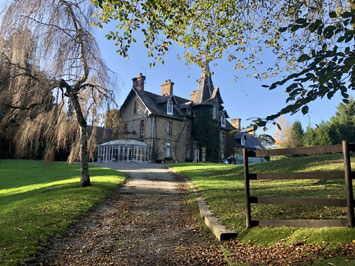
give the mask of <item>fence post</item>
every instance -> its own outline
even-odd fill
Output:
[[[244,173],[245,193],[246,207],[246,227],[249,228],[251,227],[251,215],[250,196],[250,186],[249,175],[248,162],[248,158],[247,149],[244,148],[243,151],[243,155]]]
[[[351,172],[351,168],[349,152],[348,145],[347,141],[342,141],[342,146],[344,158],[344,171],[346,188],[347,204],[348,211],[347,212],[348,226],[350,227],[354,227],[354,207],[353,190]]]

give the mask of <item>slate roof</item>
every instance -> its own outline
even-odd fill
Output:
[[[214,89],[210,98],[211,100],[217,98],[218,98],[218,101],[221,105],[223,102],[223,101],[220,94],[219,89],[219,87],[218,87],[214,88]]]
[[[214,88],[212,80],[212,75],[210,71],[208,64],[206,70],[203,71],[200,79],[199,82],[198,88],[194,102],[196,104],[200,104],[205,103],[210,100],[211,97],[213,92]]]
[[[164,96],[161,96],[157,98],[156,98],[155,102],[158,104],[165,103],[169,100],[173,98],[173,95],[168,95]]]
[[[182,120],[184,116],[177,106],[179,106],[184,103],[189,101],[189,100],[173,95],[163,96],[146,91],[140,91],[133,88],[132,90],[134,90],[146,106],[151,112],[152,114],[157,115],[169,117],[177,119]],[[169,99],[173,99],[175,101],[173,115],[169,115],[166,113],[167,107],[167,102]]]
[[[231,131],[234,130],[236,130],[236,128],[232,126],[230,122],[227,120],[226,121],[226,126],[221,128]]]
[[[244,132],[240,132],[236,134],[235,133],[234,139],[235,137],[235,145],[236,147],[247,148],[257,150],[265,150],[265,148],[255,136],[249,133]],[[243,138],[245,139],[245,143],[243,146],[241,143],[241,139]]]
[[[98,144],[105,143],[103,142],[111,141],[115,139],[114,133],[112,129],[102,127],[98,126],[95,126],[96,133],[95,135],[95,139]],[[90,138],[93,128],[91,125],[88,125],[87,128],[88,134],[88,138]]]

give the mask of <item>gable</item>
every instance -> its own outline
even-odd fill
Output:
[[[145,103],[138,94],[136,90],[132,88],[125,100],[120,109],[121,114],[123,114],[126,110],[128,106],[132,104],[133,105],[135,101],[139,101],[139,103],[143,105],[150,114],[151,112],[148,107],[147,107]]]

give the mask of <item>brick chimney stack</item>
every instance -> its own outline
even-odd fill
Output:
[[[231,123],[233,127],[234,127],[238,130],[241,130],[241,119],[239,118],[233,118],[232,120],[231,118]]]
[[[194,90],[190,95],[191,98],[190,98],[192,102],[194,102],[196,97],[197,91],[198,90]]]
[[[174,83],[169,79],[170,80],[166,80],[165,83],[161,84],[161,94],[162,96],[167,95],[173,95],[173,87]]]
[[[144,84],[146,77],[141,74],[143,73],[140,73],[139,76],[132,79],[133,83],[133,88],[138,89],[136,90],[144,91]]]

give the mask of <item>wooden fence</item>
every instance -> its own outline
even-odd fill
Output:
[[[283,226],[306,227],[346,226],[353,227],[355,222],[354,215],[354,204],[352,180],[355,179],[355,171],[351,172],[350,155],[350,151],[355,152],[355,143],[350,144],[343,140],[342,144],[330,146],[303,148],[254,151],[243,149],[244,176],[245,186],[246,210],[246,227],[249,228],[255,226]],[[325,199],[303,198],[285,198],[263,197],[254,197],[250,196],[250,180],[273,179],[271,180],[287,179],[291,180],[300,179],[320,179],[324,180],[333,179],[342,179],[345,178],[346,199]],[[259,157],[285,155],[310,155],[328,153],[341,153],[342,151],[344,158],[344,171],[328,172],[313,172],[291,173],[271,173],[265,174],[249,173],[248,157]],[[257,203],[278,205],[311,206],[326,206],[347,207],[347,219],[339,220],[251,220],[251,203]]]

